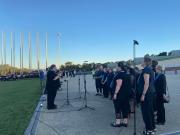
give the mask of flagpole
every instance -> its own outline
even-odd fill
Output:
[[[24,59],[24,35],[22,31],[22,43],[21,41],[22,45],[22,70],[24,67],[24,62],[23,64],[24,61],[23,57]]]
[[[135,67],[135,63],[136,51],[136,44],[133,44],[133,57],[134,65]]]
[[[58,58],[59,69],[60,67],[60,42],[61,34],[59,33],[57,33],[58,43],[58,54],[59,60]]]
[[[2,32],[2,38],[1,51],[1,62],[3,66],[4,62],[4,52],[3,54],[4,48],[4,44],[2,43],[4,43],[3,39],[4,39],[3,35],[5,34]]]
[[[37,58],[37,65],[38,71],[40,69],[40,65],[39,56],[39,32],[37,32],[36,35],[36,44]]]
[[[33,68],[31,67],[32,65],[31,66],[32,60],[31,47],[31,33],[29,31],[28,36],[28,44],[29,50],[28,48],[29,54],[29,69]]]
[[[13,33],[11,31],[11,44],[10,42],[11,50],[11,68],[13,65]]]
[[[13,65],[15,68],[15,33],[13,33]]]
[[[4,63],[6,66],[6,33],[4,33],[3,38],[4,50]]]
[[[21,31],[20,33],[20,70],[22,66],[21,65],[22,65],[21,62]]]
[[[46,40],[45,44],[46,50],[46,70],[48,67],[48,33],[46,31]]]
[[[1,41],[0,52],[0,56],[1,66],[2,64],[2,43]]]

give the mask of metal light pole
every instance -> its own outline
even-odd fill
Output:
[[[133,40],[133,61],[134,69],[136,64],[135,62],[136,54],[136,45],[140,45],[139,44],[136,40]],[[134,101],[134,135],[136,135],[136,96],[135,94]],[[136,91],[136,74],[135,76],[135,80],[134,78],[135,84],[135,93]]]
[[[0,48],[0,60],[1,64],[0,65],[2,65],[2,49],[1,51],[2,47],[1,45]],[[2,43],[1,44],[2,46]]]
[[[13,33],[11,31],[11,40],[10,44],[11,50],[11,68],[13,65]]]
[[[24,43],[23,34],[24,33],[20,32],[20,68],[23,69],[23,55],[24,51],[22,50],[24,50],[24,46],[23,41]]]
[[[46,31],[46,39],[45,43],[46,53],[46,70],[48,67],[48,33]]]
[[[21,37],[20,35],[21,48],[21,68],[23,69],[24,66],[23,63],[24,60],[23,59],[24,55],[23,57],[24,53],[24,37],[23,32],[20,33]]]
[[[4,63],[6,66],[6,33],[3,33],[3,40],[4,52]]]
[[[40,48],[39,37],[39,32],[37,32],[36,35],[36,43],[37,57],[37,65],[38,71],[40,68],[40,61],[39,52]]]
[[[15,68],[15,34],[13,32],[13,65]]]
[[[3,52],[4,48],[3,41],[3,37],[4,33],[2,31],[2,36],[1,49],[1,63],[3,66],[4,62],[4,56]]]
[[[22,51],[21,53],[22,48],[21,43],[21,31],[20,34],[20,70],[22,66],[22,65],[21,61],[22,63],[21,59],[21,55]]]
[[[29,50],[28,48],[29,52],[29,69],[33,68],[32,67],[32,54],[31,41],[31,33],[29,31],[28,38],[28,46]]]
[[[58,54],[59,60],[58,58],[59,69],[61,65],[60,64],[60,42],[61,34],[59,33],[57,33],[58,43]]]

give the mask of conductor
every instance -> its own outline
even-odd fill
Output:
[[[59,89],[60,86],[60,82],[59,78],[60,80],[60,76],[61,75],[57,74],[57,70],[56,65],[52,64],[54,65],[51,65],[48,72],[47,73],[46,89],[47,91],[47,108],[48,110],[52,109],[56,109],[57,107],[58,106],[54,104],[54,102],[56,95],[58,89]]]

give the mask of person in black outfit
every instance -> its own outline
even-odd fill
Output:
[[[104,68],[103,76],[102,79],[101,83],[103,86],[103,94],[104,98],[108,98],[109,94],[108,88],[107,81],[108,72],[106,68]]]
[[[47,73],[46,89],[47,91],[47,109],[56,109],[57,107],[58,106],[54,104],[54,102],[58,88],[60,87],[60,76],[56,73],[57,69],[56,70],[56,65],[51,65],[49,71]]]
[[[111,87],[110,86],[111,83],[114,77],[114,74],[112,69],[109,69],[108,72],[107,81],[107,85],[110,96],[111,95],[110,99],[112,100],[113,98],[113,91]]]
[[[135,91],[135,70],[129,66],[126,66],[126,70],[128,71],[126,71],[128,79],[129,79],[129,85],[130,89],[129,94],[129,106],[130,104],[129,108],[130,107],[129,111],[130,109],[129,113],[134,113],[134,105]]]
[[[139,105],[140,103],[140,99],[141,95],[139,95],[137,88],[138,81],[141,74],[141,71],[143,70],[141,70],[137,67],[134,68],[135,74],[135,86],[134,84],[135,90],[135,95],[136,101],[136,105]]]
[[[154,86],[154,73],[151,66],[151,61],[150,57],[146,57],[148,56],[144,57],[144,68],[139,78],[138,83],[138,93],[141,93],[141,99],[140,97],[141,104],[141,108],[143,119],[143,120],[145,124],[146,131],[144,131],[142,132],[146,135],[150,135],[154,134],[155,130],[156,130],[154,120],[154,114],[153,101],[155,89]]]
[[[166,78],[164,74],[163,73],[162,67],[161,66],[157,66],[156,69],[157,77],[156,75],[155,82],[155,87],[157,95],[156,97],[157,109],[157,124],[160,125],[164,125],[165,123],[165,112],[164,101],[164,97],[166,94]]]
[[[128,125],[128,121],[129,105],[129,91],[130,87],[129,83],[130,83],[128,80],[127,75],[125,71],[124,64],[121,62],[118,63],[118,68],[119,72],[118,73],[115,77],[113,81],[114,81],[115,86],[115,90],[113,98],[114,107],[115,107],[116,120],[115,122],[111,124],[111,126],[116,127],[120,127],[122,126],[127,127]]]
[[[154,102],[153,100],[154,104],[153,102],[154,112],[154,120],[157,121],[157,105],[156,100],[157,94],[155,90],[154,95]],[[158,66],[158,61],[154,60],[152,60],[152,69],[154,72],[155,77],[157,76],[156,69],[157,64]]]
[[[102,66],[101,66],[99,67],[98,67],[95,73],[95,80],[97,93],[96,96],[101,96],[102,94],[102,87],[101,80],[102,82],[103,73]]]

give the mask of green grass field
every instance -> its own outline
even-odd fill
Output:
[[[38,101],[41,93],[40,88],[40,84],[39,79],[33,79],[29,80],[22,80],[6,82],[0,82],[0,135],[23,135],[24,132],[29,123],[30,120]]]

